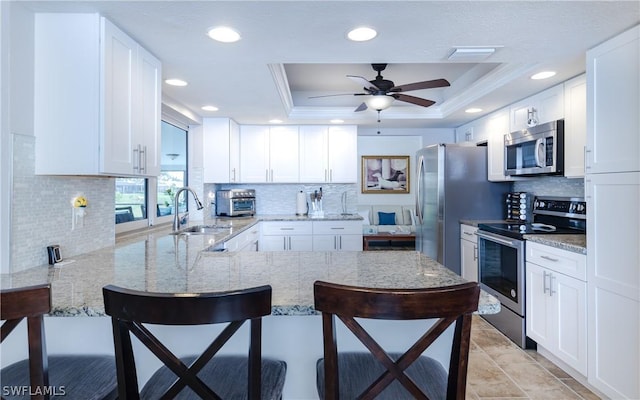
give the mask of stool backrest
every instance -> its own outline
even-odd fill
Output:
[[[421,391],[404,372],[451,324],[455,324],[448,374],[447,391],[447,399],[459,399],[465,396],[472,313],[478,309],[480,289],[476,282],[443,287],[419,289],[382,289],[358,287],[318,281],[314,284],[315,309],[322,312],[324,349],[325,399],[339,399],[338,350],[335,323],[336,315],[365,346],[370,352],[387,370],[379,379],[361,394],[360,398],[372,398],[378,395],[396,379],[416,398],[427,398],[426,394]],[[437,319],[427,332],[394,363],[389,355],[354,318],[396,320]]]
[[[196,374],[210,361],[246,320],[250,320],[249,364],[248,381],[248,397],[252,399],[260,398],[261,386],[261,317],[271,314],[271,303],[272,289],[268,285],[236,291],[205,293],[155,293],[132,290],[110,285],[103,287],[105,312],[112,317],[112,321],[117,369],[119,398],[138,399],[139,395],[134,357],[130,334],[132,333],[172,371],[179,378],[167,391],[163,398],[172,398],[186,386],[190,388],[203,399],[219,397]],[[229,323],[189,368],[181,360],[169,351],[143,324],[176,325],[201,325],[219,323]]]
[[[0,328],[0,343],[4,341],[8,336],[25,317],[27,321],[29,361],[29,370],[32,399],[49,399],[48,388],[49,384],[48,369],[48,361],[46,347],[43,316],[51,311],[51,290],[49,284],[38,285],[20,288],[6,289],[0,291],[0,316],[4,322]],[[41,391],[35,388],[42,388]]]

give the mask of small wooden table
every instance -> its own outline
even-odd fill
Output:
[[[363,235],[363,250],[365,251],[369,250],[369,241],[388,241],[390,244],[394,242],[412,242],[415,249],[415,233],[378,233],[374,234],[367,234]]]

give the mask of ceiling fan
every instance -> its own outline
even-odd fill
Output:
[[[378,73],[375,79],[370,81],[360,76],[348,75],[346,76],[363,87],[364,93],[353,93],[354,96],[371,96],[356,108],[354,112],[359,112],[371,108],[379,112],[389,107],[394,100],[402,101],[424,107],[428,107],[436,103],[434,101],[405,94],[403,92],[426,89],[445,87],[451,86],[447,79],[440,79],[418,82],[396,86],[393,81],[384,79],[380,72],[386,69],[387,64],[371,64],[373,69]],[[336,95],[330,95],[326,96],[313,96],[318,97],[338,96]]]

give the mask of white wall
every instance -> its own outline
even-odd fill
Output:
[[[415,154],[421,147],[436,143],[454,143],[454,129],[410,129],[400,130],[404,133],[415,133],[411,136],[389,135],[367,135],[368,130],[358,130],[358,157],[359,161],[358,170],[358,195],[357,199],[358,205],[413,205],[415,201],[414,197],[416,184],[415,177]],[[361,156],[392,155],[410,156],[409,168],[410,194],[362,194],[362,169]]]

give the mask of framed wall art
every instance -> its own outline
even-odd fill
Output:
[[[410,156],[389,156],[385,155],[383,156],[362,156],[362,176],[361,181],[362,189],[362,193],[371,193],[406,194],[410,193]]]

